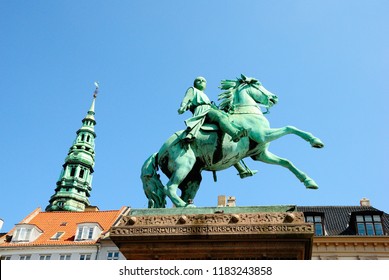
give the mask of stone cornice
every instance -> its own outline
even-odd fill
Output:
[[[387,248],[389,247],[389,236],[362,236],[356,235],[358,236],[322,236],[313,238],[313,244],[316,246],[340,246],[338,245],[347,246],[357,246],[361,245],[366,246],[379,246],[377,245],[383,246]]]
[[[197,214],[175,215],[139,216],[124,216],[118,226],[111,229],[110,236],[169,236],[178,235],[182,236],[189,235],[213,235],[236,234],[276,234],[280,233],[287,234],[313,234],[313,224],[305,223],[303,213],[297,212],[290,213],[278,212],[273,212],[269,213],[251,213],[229,214],[220,213],[218,214]]]

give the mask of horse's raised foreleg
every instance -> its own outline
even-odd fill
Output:
[[[284,126],[286,127],[278,128],[271,128],[267,130],[266,131],[264,135],[264,142],[270,142],[288,134],[294,134],[300,137],[310,143],[312,147],[316,148],[320,148],[324,147],[324,145],[321,140],[309,132],[304,131],[297,128],[293,126]]]
[[[314,180],[307,176],[306,174],[295,167],[292,162],[287,159],[282,158],[275,155],[267,150],[265,150],[258,155],[251,157],[255,160],[261,161],[265,163],[279,165],[284,167],[291,171],[301,182],[303,182],[306,187],[306,188],[313,189],[318,189],[318,187]]]

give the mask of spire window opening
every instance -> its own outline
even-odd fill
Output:
[[[75,167],[71,167],[70,174],[71,177],[74,177],[76,172],[76,168]]]
[[[84,176],[85,170],[83,169],[81,169],[79,173],[79,178],[82,178],[80,179],[84,178]]]

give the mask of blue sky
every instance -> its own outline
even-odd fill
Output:
[[[233,169],[218,172],[218,183],[213,182],[211,173],[204,172],[202,185],[195,199],[196,206],[216,206],[218,194],[236,196],[238,206],[298,204],[303,205],[358,205],[361,198],[368,197],[374,207],[389,212],[388,193],[388,165],[389,37],[388,1],[92,1],[4,1],[0,3],[0,148],[0,216],[5,222],[2,231],[7,231],[37,207],[45,208],[54,189],[65,158],[92,100],[95,80],[99,81],[101,88],[96,104],[96,161],[91,202],[102,210],[118,209],[126,204],[138,209],[148,207],[140,179],[140,168],[149,155],[155,152],[172,133],[184,128],[184,121],[191,114],[177,115],[177,109],[186,90],[199,74],[207,78],[207,95],[216,102],[220,80],[238,77],[241,73],[258,78],[267,89],[279,96],[279,102],[267,116],[272,127],[292,125],[311,132],[322,139],[326,146],[321,150],[312,149],[309,144],[291,134],[272,143],[269,150],[291,161],[315,180],[321,188],[309,191],[285,168],[247,160],[249,166],[260,171],[253,177],[241,180]]]

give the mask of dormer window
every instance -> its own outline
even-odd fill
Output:
[[[24,227],[16,230],[15,237],[15,241],[29,241],[32,229],[30,228],[24,228]]]
[[[14,234],[13,235],[11,242],[31,242],[37,239],[42,232],[39,228],[34,225],[26,224],[21,224],[16,226],[16,229]]]
[[[358,235],[383,235],[384,233],[380,215],[371,215],[365,214],[367,215],[356,215],[356,219],[357,231]]]
[[[309,214],[305,214],[305,221],[309,223],[313,223],[314,225],[314,232],[315,236],[323,236],[324,234],[324,230],[323,215],[320,213],[307,213]]]
[[[77,229],[76,236],[76,241],[96,240],[100,235],[102,231],[102,228],[96,223],[82,223],[84,224],[79,224]]]

